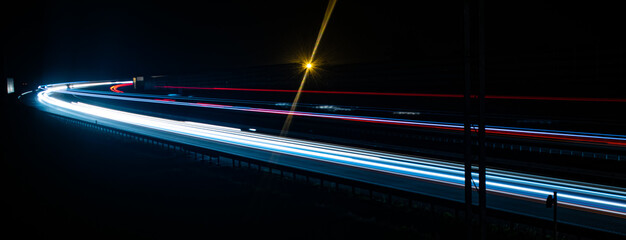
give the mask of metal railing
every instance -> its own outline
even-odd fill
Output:
[[[193,161],[197,161],[203,165],[219,167],[224,167],[255,171],[262,174],[268,174],[285,181],[293,181],[315,186],[331,192],[344,193],[357,198],[362,198],[388,205],[430,212],[436,214],[451,214],[458,219],[462,219],[465,214],[465,203],[414,193],[369,183],[319,173],[239,156],[225,152],[216,151],[144,135],[100,125],[95,122],[87,122],[51,113],[45,113],[63,123],[94,131],[103,132],[117,138],[129,140],[139,144],[147,144],[151,146],[180,154],[180,158]],[[503,226],[514,231],[525,229],[536,233],[536,237],[554,236],[554,223],[552,219],[535,218],[494,209],[487,209],[487,223],[492,226]],[[622,237],[613,233],[563,223],[559,223],[559,230],[558,235],[562,238],[572,239],[589,238],[612,239]],[[476,214],[472,224],[476,225],[479,221]],[[478,212],[478,206],[473,205],[473,212]]]

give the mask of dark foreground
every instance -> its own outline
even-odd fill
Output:
[[[111,137],[94,130],[78,129],[29,108],[10,104],[3,106],[5,125],[9,127],[4,143],[2,174],[4,233],[21,237],[110,238],[198,238],[217,237],[224,233],[226,238],[241,237],[301,238],[369,238],[457,239],[465,236],[462,216],[457,218],[454,211],[437,209],[429,205],[410,207],[400,204],[389,204],[341,191],[334,191],[301,181],[285,180],[274,174],[260,173],[254,170],[212,166],[184,159],[181,154],[134,142]],[[516,224],[513,219],[509,224],[488,226],[490,238],[506,239],[550,238],[546,233],[530,226]]]

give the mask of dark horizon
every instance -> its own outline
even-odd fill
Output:
[[[618,238],[626,236],[626,126],[623,116],[626,102],[624,16],[619,4],[557,2],[463,1],[365,2],[325,0],[272,2],[250,1],[193,2],[107,1],[89,2],[67,1],[21,2],[3,9],[2,79],[8,83],[1,107],[5,126],[3,160],[4,217],[8,235],[83,238],[128,237],[169,238],[211,236],[256,237],[269,233],[275,238],[310,238],[531,239]]]
[[[296,63],[310,53],[326,7],[326,2],[228,2],[212,3],[207,7],[191,2],[162,3],[138,2],[110,2],[88,3],[65,1],[11,6],[10,14],[5,16],[5,42],[3,46],[4,75],[22,82],[41,84],[48,82],[107,79],[138,75],[183,74],[202,73],[217,69]],[[519,74],[530,77],[542,77],[546,71],[560,81],[590,81],[609,86],[624,86],[624,38],[620,34],[620,24],[624,18],[616,6],[545,3],[516,4],[498,2],[486,4],[486,49],[488,81],[500,83],[510,75]],[[426,66],[435,59],[461,62],[463,51],[462,1],[451,3],[433,2],[410,5],[402,3],[373,4],[344,2],[339,1],[332,16],[318,54],[320,60],[326,64],[335,65],[340,64],[412,62],[417,66]],[[606,87],[607,92],[615,87]]]

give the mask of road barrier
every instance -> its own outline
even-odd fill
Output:
[[[152,137],[100,125],[96,122],[87,122],[51,113],[44,113],[65,124],[79,127],[83,130],[98,131],[119,139],[129,140],[135,143],[148,145],[176,153],[181,160],[196,161],[204,166],[225,167],[253,171],[274,176],[282,180],[307,184],[332,192],[348,194],[356,198],[365,199],[387,205],[429,212],[435,214],[451,214],[458,219],[464,219],[465,213],[465,206],[464,202],[458,202],[391,188],[370,183],[362,182],[300,169],[257,160],[180,143],[173,141]],[[495,209],[487,209],[487,223],[491,226],[499,226],[513,229],[510,231],[534,231],[538,237],[554,236],[554,222],[550,219],[545,219],[516,214]],[[574,239],[586,238],[603,239],[613,239],[623,237],[612,233],[563,223],[559,223],[559,230],[558,234],[561,238]],[[478,220],[476,213],[472,223],[477,226]],[[473,212],[478,212],[478,206],[474,206]]]

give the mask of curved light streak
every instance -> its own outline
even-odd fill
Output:
[[[364,169],[460,187],[464,186],[464,174],[463,167],[459,164],[444,162],[439,162],[430,159],[322,143],[240,131],[239,129],[187,121],[180,121],[126,112],[78,102],[69,102],[54,98],[51,94],[57,92],[66,92],[65,88],[61,86],[51,86],[38,93],[38,100],[45,104],[90,115],[149,128],[247,148],[294,156],[301,158]],[[553,179],[544,177],[492,169],[488,169],[486,180],[487,191],[493,193],[526,199],[532,201],[540,201],[556,190],[559,194],[559,204],[562,206],[626,218],[626,190],[620,188],[597,185],[574,181]],[[82,86],[79,84],[73,84],[74,89]],[[178,104],[184,104],[180,102],[167,102]]]
[[[448,94],[426,93],[405,93],[383,92],[336,91],[312,90],[302,90],[301,93],[328,94],[353,95],[384,96],[420,97],[454,98],[463,98],[464,94]],[[485,96],[486,99],[516,100],[529,100],[552,101],[567,101],[590,102],[617,102],[626,103],[626,98],[601,98],[579,97],[556,97],[534,96],[512,96],[492,95]],[[164,85],[162,86],[155,86],[155,88],[174,89],[208,90],[229,91],[240,91],[263,92],[295,93],[299,90],[281,89],[264,89],[242,88],[202,87],[178,86]],[[473,98],[479,96],[472,95]]]
[[[325,113],[298,111],[291,111],[285,110],[237,106],[199,102],[185,102],[172,99],[152,99],[133,97],[107,95],[72,91],[69,94],[129,101],[156,103],[195,107],[202,107],[216,109],[242,111],[260,113],[275,114],[291,116],[310,117],[359,122],[383,124],[425,128],[447,130],[461,132],[464,130],[463,125],[459,123],[452,123],[416,120],[349,115],[330,113]],[[516,128],[497,126],[486,126],[485,131],[487,134],[494,135],[541,139],[545,140],[556,141],[606,145],[620,147],[626,147],[626,136],[618,135],[565,131],[557,131],[538,129],[532,129]]]
[[[117,88],[123,87],[130,86],[134,85],[133,84],[132,81],[131,83],[125,83],[114,85],[110,87],[110,90],[116,93],[125,93]]]

